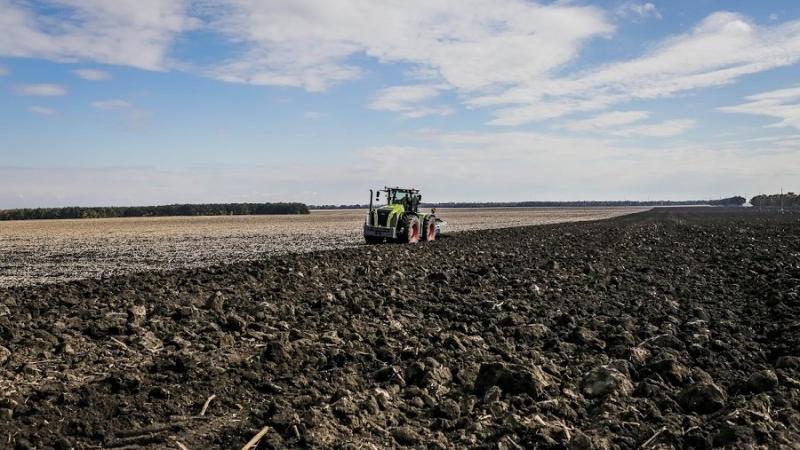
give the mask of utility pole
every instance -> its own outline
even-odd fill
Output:
[[[780,206],[780,211],[782,215],[784,212],[784,202],[783,187],[781,187]]]

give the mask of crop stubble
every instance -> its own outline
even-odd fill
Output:
[[[22,221],[0,222],[0,287],[57,282],[117,275],[133,272],[198,267],[258,259],[270,254],[281,254],[349,247],[362,244],[361,227],[365,214],[364,210],[313,211],[311,215],[188,217]],[[439,209],[439,215],[448,222],[447,232],[451,232],[602,219],[640,211],[636,208],[500,208],[496,209]]]

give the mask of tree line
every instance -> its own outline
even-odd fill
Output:
[[[727,198],[715,200],[666,201],[631,201],[627,200],[613,201],[533,201],[511,202],[452,202],[422,203],[419,207],[428,208],[475,208],[498,207],[609,207],[632,206],[678,206],[699,205],[722,206],[741,206],[747,201],[744,197],[736,196]],[[368,205],[359,205],[325,205],[309,206],[309,209],[361,209],[368,208]]]
[[[707,204],[714,206],[740,206],[744,205],[747,201],[745,197],[739,196],[732,197],[716,200],[712,200]]]
[[[235,203],[213,204],[180,204],[153,206],[112,207],[75,207],[39,208],[0,210],[0,220],[64,219],[89,218],[151,217],[176,216],[209,216],[232,215],[264,215],[287,214],[310,214],[307,205],[300,203]]]
[[[509,207],[610,207],[633,206],[677,206],[700,205],[723,206],[740,206],[747,202],[745,198],[737,196],[723,199],[713,200],[671,201],[630,201],[626,200],[614,201],[534,201],[512,202],[461,202],[427,203],[421,206],[428,207],[453,208]]]
[[[774,207],[795,208],[800,207],[800,196],[792,192],[789,192],[785,194],[774,194],[768,195],[762,194],[753,197],[750,202],[754,207]]]

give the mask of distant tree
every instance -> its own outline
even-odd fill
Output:
[[[741,206],[747,202],[746,198],[739,196],[735,196],[728,198],[722,199],[709,201],[709,205],[720,206]]]
[[[774,207],[795,208],[800,207],[800,196],[799,196],[793,192],[789,192],[784,194],[758,195],[753,197],[750,202],[753,206],[760,207]]]

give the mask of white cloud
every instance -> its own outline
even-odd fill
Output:
[[[616,12],[618,16],[625,17],[630,17],[636,20],[648,18],[654,18],[661,19],[662,17],[660,12],[652,2],[627,1],[616,8]]]
[[[198,21],[187,16],[187,2],[183,0],[116,0],[112,2],[104,0],[44,0],[40,2],[21,2],[10,0],[0,0],[0,56],[11,57],[30,57],[69,62],[82,61],[92,61],[155,70],[165,69],[168,65],[168,50],[177,34],[196,26]]]
[[[800,87],[794,87],[792,88],[782,89],[763,93],[746,97],[747,103],[738,105],[718,108],[722,112],[769,116],[782,120],[771,126],[784,127],[792,127],[800,129]]]
[[[649,113],[645,111],[620,111],[604,113],[588,119],[572,121],[562,125],[562,128],[577,132],[599,132],[606,131],[610,128],[629,124],[643,120],[649,117]]]
[[[99,70],[93,69],[77,69],[72,71],[76,76],[85,80],[94,81],[100,81],[107,80],[111,78],[111,74],[107,72]]]
[[[22,85],[16,86],[15,90],[18,95],[29,96],[63,96],[67,94],[67,90],[63,86],[56,84],[29,84],[27,85]]]
[[[325,113],[314,111],[309,111],[304,113],[304,117],[308,119],[319,119],[323,118],[327,116],[327,114]]]
[[[606,64],[597,68],[562,78],[546,78],[505,90],[499,93],[468,99],[467,103],[473,107],[506,106],[496,112],[492,124],[510,126],[562,116],[577,111],[599,111],[614,105],[636,99],[653,99],[669,97],[697,89],[728,84],[743,76],[797,63],[800,59],[800,21],[788,22],[772,27],[758,27],[737,13],[713,13],[687,33],[666,39],[653,47],[646,55],[628,61]]]
[[[610,34],[614,28],[598,9],[561,2],[545,5],[515,0],[488,3],[475,0],[385,4],[364,0],[344,3],[315,0],[304,0],[290,3],[228,0],[227,8],[208,6],[209,23],[244,48],[242,55],[211,69],[210,75],[228,81],[270,85],[299,86],[311,91],[324,90],[331,84],[361,77],[364,69],[353,60],[365,55],[385,64],[400,63],[410,64],[405,76],[418,77],[428,85],[440,85],[456,90],[468,107],[497,107],[492,124],[513,126],[563,116],[574,112],[600,111],[632,100],[670,97],[701,88],[724,85],[746,75],[796,63],[800,58],[800,21],[759,27],[740,14],[720,12],[710,15],[686,33],[669,37],[651,46],[647,53],[634,59],[606,64],[567,75],[555,75],[576,57],[587,40]],[[386,89],[368,106],[373,109],[390,110],[409,116],[450,113],[450,108],[415,107],[414,102],[395,102],[390,96],[424,94],[431,98],[433,89],[411,85]],[[659,17],[658,9],[651,2],[626,2],[623,10],[638,17]]]
[[[448,115],[453,113],[453,109],[445,106],[425,106],[423,103],[438,96],[441,90],[446,88],[446,86],[438,85],[408,85],[406,86],[394,86],[382,89],[373,101],[369,104],[369,108],[374,110],[398,112],[407,117],[412,118],[418,118],[430,115]]]
[[[414,104],[428,100],[439,95],[442,86],[436,85],[414,85],[410,86],[396,86],[385,88],[379,92],[376,98],[370,105],[371,108],[378,110],[399,111],[407,109],[409,104]]]
[[[27,109],[31,112],[36,114],[48,116],[55,115],[56,113],[57,112],[53,109],[48,107],[38,106],[31,106]]]
[[[600,114],[588,119],[567,122],[557,127],[580,133],[603,133],[611,136],[626,137],[667,137],[679,135],[696,126],[695,120],[685,119],[676,119],[653,123],[640,123],[649,117],[649,113],[645,111],[619,111]]]
[[[611,131],[610,134],[623,137],[634,137],[638,136],[645,137],[669,137],[682,134],[696,126],[696,121],[689,119],[673,119],[651,124],[643,124],[625,127]]]
[[[768,143],[785,140],[786,139],[796,139],[800,138],[800,134],[796,135],[778,135],[764,136],[753,138],[741,139],[726,141],[718,142],[717,145],[724,145],[733,146],[750,143]],[[729,137],[736,134],[734,133],[725,133],[722,135],[718,135],[718,137]]]
[[[610,33],[613,29],[601,11],[595,8],[565,4],[541,5],[523,0],[501,0],[490,2],[479,0],[410,0],[401,2],[305,0],[258,2],[247,0],[229,0],[218,4],[208,3],[204,11],[213,27],[244,47],[242,54],[209,70],[211,75],[223,80],[263,85],[299,86],[311,91],[325,90],[329,85],[361,77],[364,72],[352,59],[366,54],[382,63],[408,63],[425,73],[461,90],[487,89],[537,78],[572,60],[587,39]]]
[[[123,100],[117,99],[108,99],[110,100],[96,101],[91,103],[91,106],[97,109],[104,110],[116,110],[127,109],[131,108],[131,104]]]
[[[429,107],[425,106],[421,106],[408,111],[402,113],[403,116],[410,118],[420,118],[428,116],[436,115],[441,116],[447,116],[452,114],[455,112],[453,108],[446,106],[433,106]]]
[[[246,0],[229,0],[226,7],[208,6],[209,23],[245,49],[241,55],[211,69],[210,75],[228,81],[268,85],[298,86],[313,91],[326,90],[331,84],[361,77],[364,69],[354,61],[366,55],[384,64],[407,63],[406,77],[424,80],[424,85],[398,86],[381,91],[369,106],[373,109],[394,111],[410,117],[452,113],[452,108],[417,106],[437,93],[436,85],[455,90],[468,108],[494,107],[492,125],[514,126],[563,116],[576,112],[600,111],[632,100],[667,98],[704,88],[732,83],[743,76],[797,63],[800,59],[800,20],[760,27],[738,13],[714,12],[685,33],[669,37],[650,46],[644,55],[630,60],[609,63],[564,75],[559,71],[572,62],[589,39],[610,35],[614,28],[600,10],[560,1],[546,6],[518,0],[494,2],[443,0],[433,2],[418,0],[390,5],[366,0],[343,3],[320,0],[304,0],[293,2],[253,2]],[[653,2],[628,1],[616,12],[641,18],[661,16]],[[412,101],[415,94],[425,96],[422,100]]]
[[[800,20],[758,26],[739,13],[719,12],[710,15],[687,32],[653,43],[642,56],[574,71],[567,70],[591,39],[610,36],[614,29],[610,12],[564,0],[542,4],[527,0],[409,0],[404,2],[365,0],[226,0],[219,2],[202,0],[43,0],[38,2],[0,0],[0,57],[32,57],[71,62],[88,61],[157,70],[180,67],[226,81],[259,85],[292,86],[320,92],[332,85],[366,76],[370,66],[364,60],[403,67],[404,84],[380,91],[368,107],[414,117],[452,114],[453,107],[427,104],[442,90],[450,90],[467,108],[493,108],[491,124],[511,126],[561,117],[577,112],[598,112],[633,100],[667,98],[736,81],[743,76],[800,62]],[[202,69],[170,60],[170,48],[180,34],[199,26],[200,20],[191,16],[202,17],[207,30],[219,33],[232,43],[230,57]],[[656,18],[661,15],[653,2],[627,0],[616,13]],[[96,69],[77,69],[76,75],[95,81],[109,75]]]

